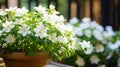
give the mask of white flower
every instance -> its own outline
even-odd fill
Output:
[[[92,64],[98,64],[100,60],[97,55],[92,55],[94,56],[91,56],[90,60]]]
[[[42,39],[44,37],[48,36],[47,33],[47,29],[43,26],[45,25],[39,24],[39,26],[38,24],[36,28],[34,28],[35,36],[37,37],[38,36]]]
[[[54,5],[49,5],[49,9],[52,10],[54,10],[53,14],[59,14],[59,12],[55,10],[54,11],[55,7]]]
[[[46,14],[46,8],[40,5],[38,7],[34,7],[35,10],[43,14]]]
[[[79,57],[76,58],[78,59],[74,62],[79,66],[80,66],[80,67],[85,65],[85,62],[83,58]]]
[[[18,33],[22,34],[22,36],[26,36],[26,35],[31,33],[31,31],[30,31],[28,26],[24,24],[23,23],[22,27],[19,27],[19,29]]]
[[[55,6],[53,5],[49,5],[50,10],[51,9],[55,9]]]
[[[80,28],[83,30],[83,29],[87,29],[90,28],[90,22],[82,22],[79,27]]]
[[[72,37],[67,38],[70,39],[72,42],[72,44],[69,44],[69,48],[73,49],[74,50],[79,50],[79,47],[76,47],[80,45],[77,43],[79,43],[76,38]]]
[[[68,31],[72,31],[72,27],[68,24],[66,26],[66,30]]]
[[[67,43],[68,41],[67,37],[59,36],[59,38],[58,36],[56,40],[59,42]]]
[[[112,26],[106,26],[105,29],[107,31],[113,31],[113,30]]]
[[[85,53],[86,54],[88,55],[92,53],[94,49],[94,47],[92,46],[86,50]]]
[[[29,11],[24,7],[23,6],[20,10],[20,8],[16,9],[15,14],[15,16],[21,16]]]
[[[61,15],[59,16],[52,14],[53,15],[49,14],[51,15],[47,14],[42,15],[44,16],[44,20],[49,22],[53,24],[51,25],[55,25],[57,23],[63,23],[64,19],[65,18]],[[53,20],[53,18],[54,18],[54,19]]]
[[[104,64],[100,65],[97,66],[99,67],[106,67],[106,65]]]
[[[98,30],[94,30],[93,33],[93,37],[94,35],[96,39],[100,41],[103,41],[103,38],[102,31]]]
[[[1,9],[0,10],[0,14],[1,16],[5,16],[7,13]]]
[[[68,47],[74,50],[78,50],[80,49],[76,46],[78,46],[74,40],[74,43],[73,41],[71,45],[70,43]]]
[[[49,22],[54,23],[58,21],[58,16],[56,15],[49,15],[48,18],[47,22],[48,21],[51,21]],[[53,18],[54,18],[54,19],[53,20]]]
[[[114,50],[118,48],[119,48],[119,44],[115,43],[114,44],[112,43],[108,43],[108,47],[112,50]]]
[[[9,43],[14,43],[15,41],[15,36],[11,34],[9,34],[5,39],[6,42]]]
[[[115,35],[115,33],[112,28],[112,26],[107,26],[105,27],[106,31],[103,32],[105,38],[109,38]]]
[[[120,40],[118,40],[114,43],[117,44],[118,44],[120,48]]]
[[[115,32],[111,31],[104,31],[103,34],[105,38],[110,38],[115,35]]]
[[[90,22],[91,21],[90,18],[88,18],[84,17],[82,20],[82,22]]]
[[[57,17],[57,21],[55,22],[63,23],[65,20],[63,15],[61,15]]]
[[[3,30],[5,32],[10,32],[11,29],[14,28],[13,22],[9,22],[7,21],[1,25],[4,27]]]
[[[0,30],[0,36],[2,36],[2,30]]]
[[[87,49],[91,47],[90,42],[84,41],[83,42],[79,42],[79,43],[83,49]]]
[[[120,67],[120,57],[117,62],[118,67]]]
[[[102,31],[104,30],[104,28],[96,22],[94,21],[90,22],[88,23],[90,23],[90,27],[97,30]]]
[[[64,25],[65,24],[56,24],[56,28],[62,33],[64,34],[66,30],[67,31],[72,31],[69,27]]]
[[[72,19],[71,18],[69,22],[73,24],[75,24],[79,22],[78,18],[74,17]]]
[[[66,27],[67,26],[57,23],[55,26],[57,29],[58,30],[63,34],[65,33]]]
[[[52,33],[54,34],[48,35],[48,37],[51,41],[55,43],[57,36],[56,38],[56,33]]]
[[[22,19],[16,19],[14,24],[18,24],[22,25],[23,21]]]
[[[88,29],[87,28],[84,32],[85,36],[89,38],[92,36],[92,31]]]
[[[75,33],[77,35],[82,36],[83,34],[83,32],[81,28],[76,28],[78,27],[74,28],[73,29],[73,33]]]
[[[99,44],[98,43],[95,47],[95,49],[97,53],[105,51],[104,50],[104,46]]]
[[[18,8],[16,7],[10,7],[9,9],[5,9],[6,12],[13,11],[13,12]]]
[[[4,48],[8,47],[7,46],[7,44],[5,43],[1,46]]]

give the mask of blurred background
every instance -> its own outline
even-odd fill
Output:
[[[36,6],[40,5],[40,4],[46,7],[48,7],[48,5],[52,4],[56,6],[56,10],[60,12],[60,14],[64,15],[65,19],[68,20],[74,17],[76,17],[80,19],[84,18],[82,17],[87,17],[92,19],[90,20],[94,20],[98,23],[104,26],[104,27],[108,25],[111,25],[112,26],[114,30],[118,30],[120,26],[120,0],[0,0],[0,8],[3,9],[16,6],[18,7],[22,7],[24,6],[30,10],[31,11],[33,11],[33,7]]]

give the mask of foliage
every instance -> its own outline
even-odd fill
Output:
[[[56,8],[52,5],[49,6],[49,9],[44,7],[40,5],[41,6],[35,7],[34,6],[35,11],[32,12],[28,11],[25,7],[21,8],[13,7],[8,8],[10,9],[0,10],[0,52],[3,53],[21,52],[23,52],[27,55],[30,56],[32,56],[37,53],[44,52],[48,52],[54,60],[54,58],[56,58],[60,59],[65,56],[68,57],[69,57],[74,54],[76,47],[80,46],[80,49],[82,49],[80,44],[78,44],[75,38],[75,37],[71,31],[65,26],[63,22],[64,22],[64,18],[62,15],[58,15],[59,13],[53,8]]]

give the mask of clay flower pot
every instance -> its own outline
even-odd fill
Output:
[[[41,53],[34,55],[36,56],[31,57],[27,56],[23,53],[17,52],[13,52],[15,53],[1,55],[5,62],[6,67],[44,67],[47,62],[50,58],[49,54],[45,53]]]

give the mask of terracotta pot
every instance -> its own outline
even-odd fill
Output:
[[[5,62],[6,67],[44,67],[47,62],[50,58],[49,54],[47,53],[41,53],[37,54],[33,57],[25,56],[25,54],[24,53],[14,52],[14,53],[2,55],[3,58]]]

